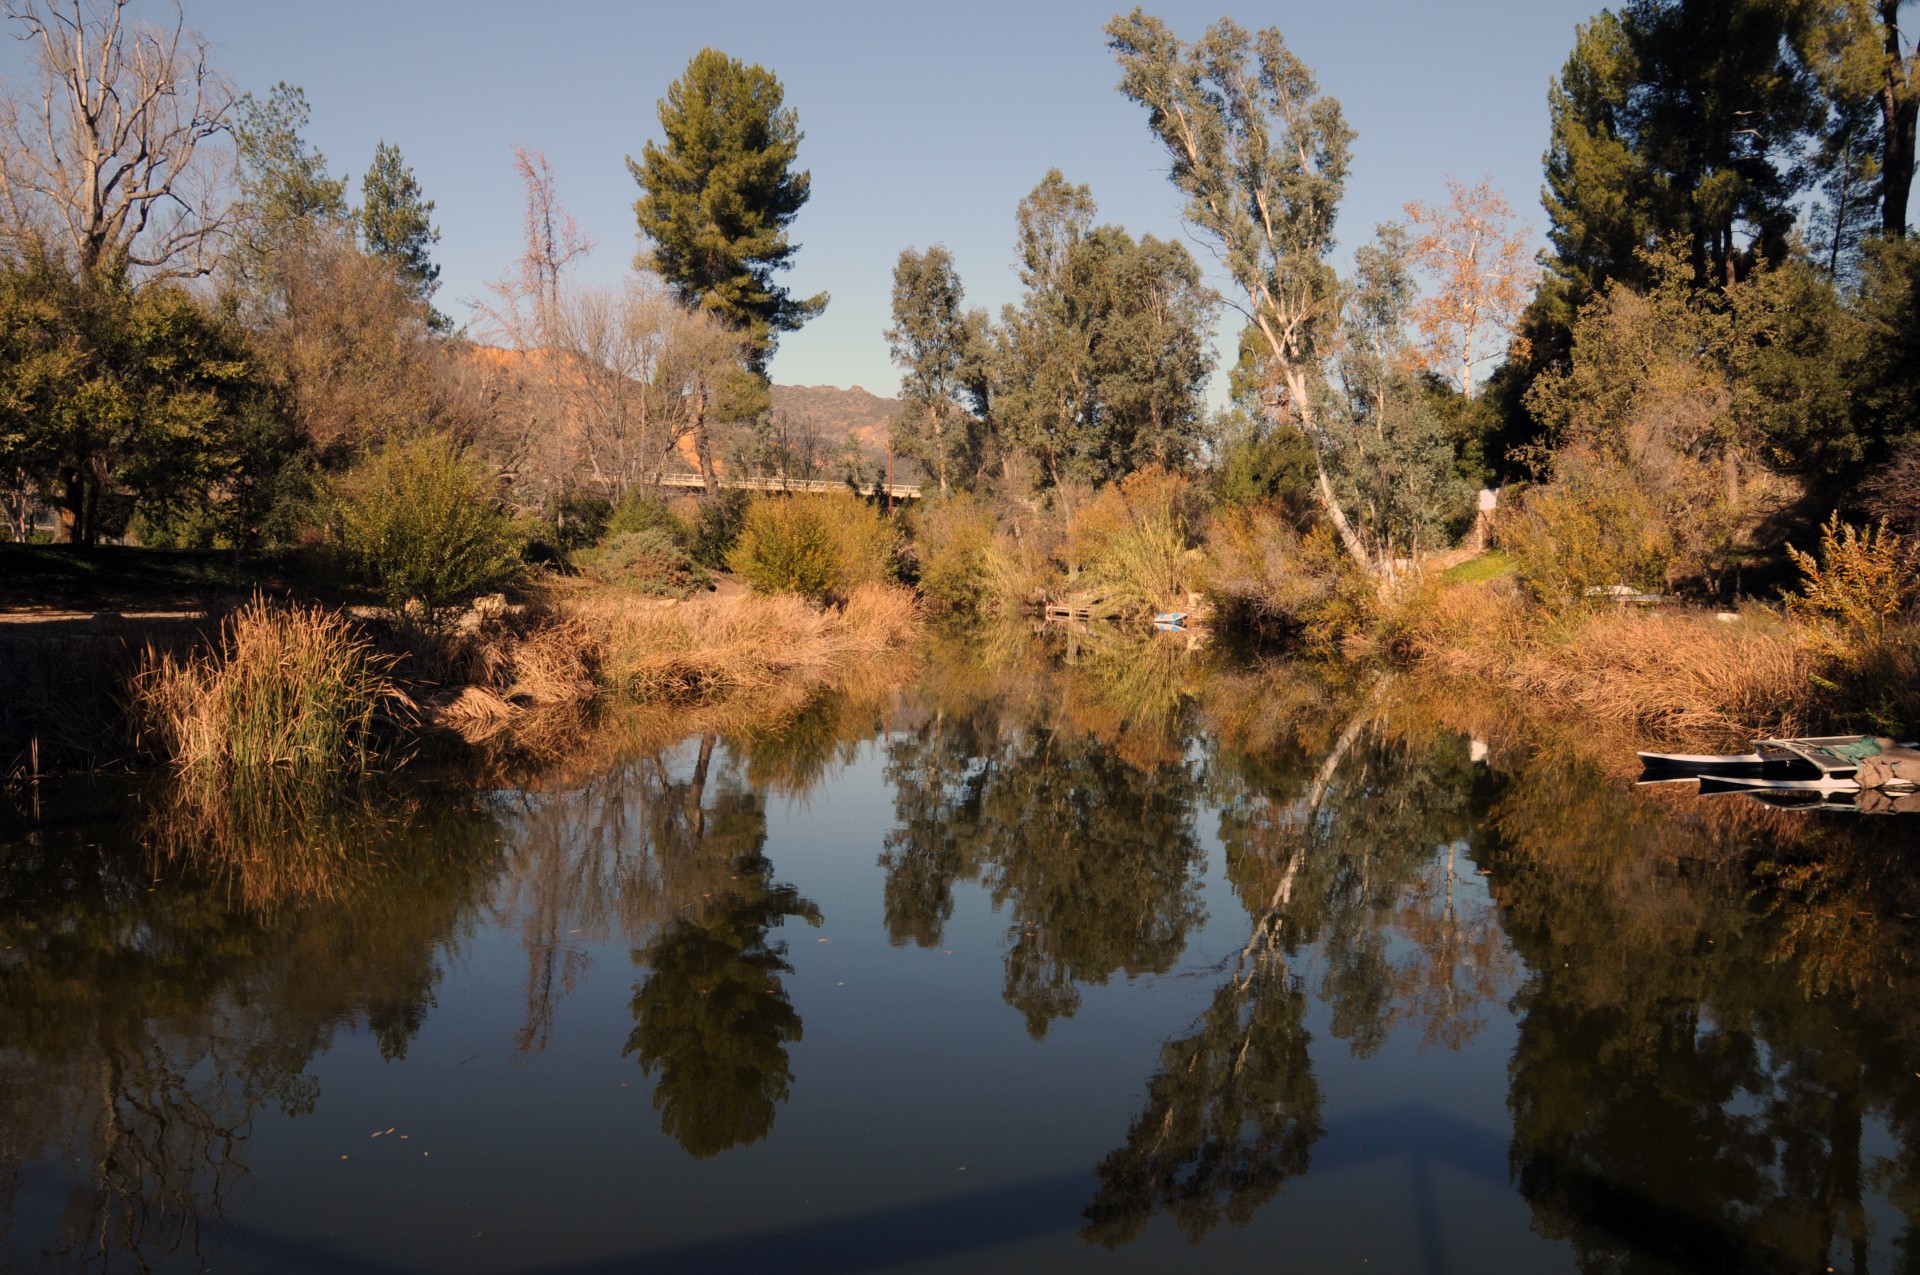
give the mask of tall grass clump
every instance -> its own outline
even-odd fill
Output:
[[[884,583],[893,578],[896,537],[891,521],[850,493],[765,498],[754,502],[747,511],[739,535],[727,559],[729,567],[757,592],[797,594],[817,601],[844,597],[860,586]]]
[[[737,693],[789,689],[837,677],[873,656],[904,647],[919,631],[919,612],[909,592],[893,586],[855,586],[842,608],[821,608],[791,594],[729,600],[699,599],[677,607],[653,606],[604,592],[579,594],[566,600],[565,611],[598,646],[600,678],[614,692],[638,702],[716,701]]]
[[[182,770],[206,773],[288,767],[316,773],[365,771],[376,754],[375,728],[387,703],[401,698],[368,640],[355,633],[344,615],[315,608],[275,605],[258,597],[226,619],[213,649],[181,655],[151,649],[134,683],[138,714],[166,759]]]
[[[1188,591],[1197,589],[1204,574],[1205,554],[1196,546],[1200,504],[1187,478],[1147,467],[1106,488],[1076,512],[1069,524],[1065,552],[1076,587],[1098,594],[1105,610],[1115,614],[1140,616],[1183,605]]]
[[[381,591],[395,609],[413,600],[434,611],[513,582],[522,571],[518,542],[487,469],[449,439],[429,436],[407,441],[392,440],[345,475],[336,494],[335,521],[341,547],[351,573]]]

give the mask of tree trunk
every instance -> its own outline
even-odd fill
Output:
[[[1313,451],[1317,475],[1316,494],[1323,510],[1331,521],[1344,548],[1360,567],[1370,574],[1378,574],[1379,568],[1340,504],[1322,458],[1320,441],[1314,426],[1309,396],[1309,388],[1299,370],[1283,362],[1282,367],[1289,391],[1300,414],[1302,425]]]
[[[61,475],[62,494],[58,510],[58,517],[63,526],[66,543],[73,545],[84,544],[85,502],[85,488],[83,472],[78,466],[65,468]]]
[[[713,468],[711,438],[707,422],[708,410],[708,393],[705,373],[699,373],[695,378],[693,421],[692,431],[694,438],[697,463],[705,492],[710,496],[718,493],[717,477]]]
[[[86,512],[83,544],[90,549],[97,544],[98,538],[99,505],[103,483],[96,477],[86,486]]]
[[[1886,77],[1879,94],[1883,128],[1882,183],[1882,231],[1889,237],[1903,237],[1906,229],[1906,212],[1915,170],[1916,119],[1920,114],[1920,95],[1915,92],[1908,63],[1902,50],[1897,18],[1901,0],[1877,0],[1882,24]]]

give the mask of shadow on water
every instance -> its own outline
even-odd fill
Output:
[[[250,1231],[228,1208],[258,1112],[309,1113],[320,1097],[310,1067],[343,1025],[372,1033],[384,1058],[401,1058],[427,1018],[448,957],[482,924],[516,935],[527,969],[513,1055],[524,1063],[550,1047],[596,950],[630,954],[628,1057],[678,1155],[709,1158],[765,1140],[798,1085],[791,1048],[803,1035],[784,927],[823,913],[779,872],[768,843],[768,800],[830,793],[846,767],[877,748],[894,815],[879,854],[879,924],[894,947],[942,947],[962,892],[978,891],[1002,917],[1000,999],[1037,1043],[1081,1010],[1089,988],[1179,969],[1200,932],[1233,936],[1191,1023],[1162,1042],[1137,1107],[1088,1171],[550,1270],[875,1269],[1064,1234],[1113,1250],[1165,1226],[1200,1245],[1223,1224],[1246,1226],[1303,1174],[1403,1164],[1412,1205],[1401,1226],[1428,1272],[1450,1269],[1438,1170],[1521,1195],[1537,1232],[1592,1272],[1863,1270],[1920,1258],[1919,879],[1896,851],[1904,829],[1632,792],[1572,748],[1505,736],[1471,747],[1489,712],[1365,670],[1266,664],[1110,629],[1039,637],[1011,628],[973,641],[935,640],[924,685],[909,695],[877,682],[680,737],[658,730],[490,795],[404,788],[375,795],[270,790],[80,793],[0,832],[0,1262],[62,1268],[125,1251],[153,1265],[222,1253],[287,1269],[388,1269]],[[1505,1104],[1480,1125],[1419,1100],[1330,1118],[1323,1076],[1381,1055],[1396,1038],[1424,1050],[1469,1050],[1511,1016]],[[58,1234],[14,1236],[18,1202],[60,1193]],[[1225,878],[1208,917],[1209,841]]]

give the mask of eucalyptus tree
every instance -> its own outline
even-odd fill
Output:
[[[893,273],[892,324],[885,332],[892,358],[901,368],[903,409],[891,428],[900,451],[920,460],[946,493],[955,474],[977,451],[981,421],[967,408],[969,369],[976,359],[985,313],[963,311],[964,290],[949,250],[937,244],[923,252],[903,248]]]
[[[1464,511],[1468,490],[1457,469],[1454,441],[1419,379],[1417,356],[1406,334],[1416,289],[1411,270],[1409,237],[1404,227],[1388,222],[1377,228],[1374,240],[1356,250],[1354,276],[1345,289],[1341,338],[1333,364],[1339,394],[1330,394],[1325,413],[1342,427],[1332,431],[1328,458],[1342,499],[1350,503],[1377,561],[1412,557],[1436,545],[1448,518]]]
[[[1183,219],[1215,246],[1279,375],[1284,394],[1269,410],[1299,426],[1315,446],[1318,500],[1349,555],[1370,572],[1378,566],[1336,492],[1328,466],[1329,438],[1314,400],[1321,382],[1321,346],[1338,319],[1339,281],[1327,260],[1354,135],[1337,100],[1321,93],[1309,68],[1290,50],[1276,27],[1250,34],[1229,19],[1220,19],[1195,43],[1182,42],[1163,21],[1137,8],[1106,25],[1111,46],[1122,69],[1120,92],[1149,109],[1149,127],[1171,158],[1170,180],[1187,198]]]
[[[1118,225],[1093,225],[1097,210],[1087,186],[1068,184],[1057,168],[1049,172],[1017,209],[1020,276],[1026,288],[1019,305],[1004,307],[999,332],[994,424],[1004,445],[1032,456],[1049,484],[1111,481],[1151,462],[1174,467],[1186,461],[1204,422],[1204,387],[1213,367],[1208,343],[1218,304],[1184,245],[1147,236],[1137,241]]]

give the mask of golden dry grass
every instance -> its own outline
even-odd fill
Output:
[[[183,654],[150,647],[132,684],[135,712],[157,751],[181,770],[213,770],[291,767],[323,770],[364,769],[373,751],[375,722],[389,706],[403,701],[370,643],[341,612],[270,603],[258,596],[223,621],[218,640],[211,648]]]
[[[685,701],[718,698],[798,683],[818,685],[848,671],[858,662],[902,645],[918,631],[919,607],[905,590],[869,585],[853,589],[844,608],[820,608],[791,595],[698,600],[681,604],[663,604],[609,592],[575,593],[560,604],[560,614],[598,647],[600,678],[610,690],[636,700]]]
[[[1403,622],[1400,647],[1418,668],[1440,678],[1470,682],[1508,693],[1532,715],[1559,716],[1671,738],[1722,740],[1765,734],[1793,734],[1812,728],[1824,716],[1822,655],[1810,632],[1759,607],[1748,608],[1731,624],[1698,610],[1607,610],[1547,618],[1498,585],[1467,585],[1441,591],[1422,600],[1423,615]]]

